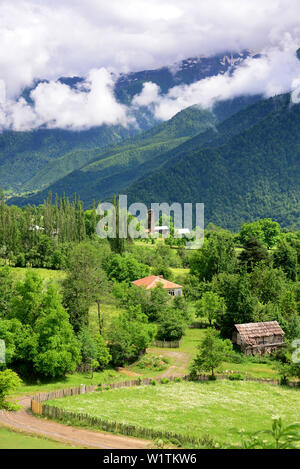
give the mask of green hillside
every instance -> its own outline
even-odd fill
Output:
[[[115,192],[119,192],[124,189],[132,182],[145,174],[145,168],[141,166],[146,163],[149,167],[148,172],[152,171],[156,166],[155,160],[161,155],[169,156],[167,152],[176,147],[196,134],[203,132],[215,125],[216,120],[212,113],[200,109],[196,107],[192,107],[180,112],[170,120],[119,144],[105,149],[93,149],[71,152],[48,164],[32,178],[31,185],[42,183],[48,188],[28,198],[14,198],[9,201],[19,205],[29,202],[34,204],[42,202],[50,189],[54,193],[64,193],[71,196],[77,191],[86,203],[91,203],[93,199],[102,199],[110,196]],[[64,178],[61,172],[61,179],[48,187],[51,179],[58,176],[60,164],[63,172],[75,162],[78,158],[82,168],[74,171]]]
[[[210,131],[191,140],[177,148],[173,155],[157,170],[150,175],[143,178],[130,187],[127,193],[131,201],[142,201],[148,204],[154,201],[161,202],[204,202],[206,223],[211,221],[226,228],[238,229],[243,221],[253,220],[257,218],[271,217],[285,226],[299,226],[300,174],[300,105],[290,106],[289,94],[264,101],[242,111],[218,126],[214,134]]]
[[[44,129],[28,132],[15,132],[9,131],[5,132],[0,135],[0,187],[6,191],[10,191],[14,193],[40,189],[42,187],[62,177],[78,167],[78,162],[81,166],[94,157],[93,150],[98,147],[105,147],[109,145],[118,143],[129,136],[137,132],[133,129],[126,129],[120,126],[116,127],[112,127],[102,126],[102,127],[79,132],[73,132],[56,129],[50,130]],[[51,177],[47,178],[38,176],[44,172],[47,174],[49,168],[55,168],[54,162],[62,157],[66,155],[65,159],[66,165],[59,163],[55,172]],[[78,152],[83,149],[86,150],[83,160],[78,159]],[[76,148],[76,156],[69,157],[70,152]]]

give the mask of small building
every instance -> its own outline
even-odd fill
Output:
[[[175,232],[178,237],[182,237],[189,236],[190,234],[190,230],[187,228],[183,228],[175,230]]]
[[[182,292],[183,288],[181,285],[171,282],[163,278],[163,276],[158,276],[152,275],[154,276],[150,276],[133,281],[132,284],[140,287],[144,287],[147,290],[152,289],[159,285],[159,283],[162,287],[162,288],[166,289],[171,296],[182,296]]]
[[[161,226],[155,226],[154,229],[154,233],[157,233],[161,235],[169,236],[170,234],[170,230],[169,226],[165,225]]]
[[[270,322],[263,322],[243,324],[235,324],[235,329],[232,336],[232,340],[233,344],[237,344],[246,355],[251,355],[271,353],[273,351],[283,346],[284,342],[284,333],[277,321],[272,321]]]

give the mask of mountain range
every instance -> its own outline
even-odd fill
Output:
[[[6,190],[9,205],[40,204],[47,196],[49,191],[72,197],[75,191],[89,207],[93,201],[109,200],[114,193],[127,194],[130,202],[185,202],[204,202],[206,223],[212,222],[229,229],[238,230],[242,222],[267,217],[277,220],[285,227],[299,228],[300,164],[300,105],[290,105],[290,94],[267,99],[257,96],[245,96],[217,103],[210,111],[195,106],[185,109],[166,122],[157,122],[145,109],[136,117],[140,127],[102,127],[80,132],[42,129],[29,132],[4,132],[0,137],[0,186]],[[141,90],[144,82],[149,81],[157,83],[165,94],[174,84],[191,83],[205,77],[232,71],[247,57],[247,52],[240,54],[185,60],[176,70],[162,69],[121,76],[116,86],[115,93],[120,102],[127,103]],[[70,86],[75,86],[80,78],[61,78]]]

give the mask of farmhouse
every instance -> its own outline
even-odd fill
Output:
[[[159,284],[165,289],[169,291],[167,292],[172,296],[181,296],[183,287],[182,286],[164,279],[163,276],[156,276],[152,275],[154,276],[150,276],[133,281],[132,284],[137,285],[135,286],[143,287],[147,290],[154,288]]]
[[[283,341],[284,333],[276,320],[271,322],[263,322],[243,324],[236,324],[232,337],[232,342],[240,346],[241,350],[247,355],[251,355],[270,353],[283,345]]]

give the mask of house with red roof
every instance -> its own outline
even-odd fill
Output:
[[[132,282],[134,285],[145,288],[147,290],[152,289],[159,285],[163,286],[161,287],[165,289],[166,289],[171,296],[181,296],[183,287],[180,285],[169,281],[163,278],[163,276],[157,276],[153,275],[151,276],[145,277]]]

